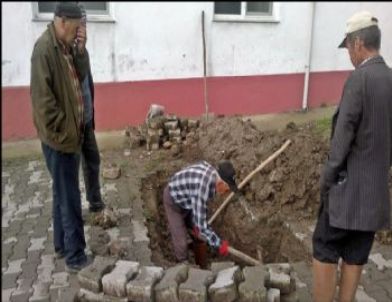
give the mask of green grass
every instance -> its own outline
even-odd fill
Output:
[[[321,135],[325,137],[329,137],[330,135],[332,118],[330,117],[324,117],[326,118],[319,119],[315,121],[315,128],[314,130],[316,134]]]

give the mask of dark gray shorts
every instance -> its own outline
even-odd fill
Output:
[[[346,230],[330,226],[329,221],[329,215],[327,209],[327,207],[322,205],[315,230],[313,236],[313,257],[319,261],[325,263],[338,263],[339,258],[342,258],[348,265],[363,265],[367,263],[371,248],[374,240],[375,232],[371,231],[364,231]]]

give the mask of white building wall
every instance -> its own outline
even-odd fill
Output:
[[[201,26],[201,11],[205,11],[206,18],[205,23],[206,34],[208,71],[208,76],[231,76],[296,73],[304,71],[311,20],[311,2],[280,2],[280,23],[257,23],[213,22],[213,2],[111,2],[116,23],[88,22],[88,38],[87,47],[90,52],[93,73],[96,82],[127,81],[199,77],[203,76],[203,56]],[[392,40],[387,38],[392,36],[392,2],[318,2],[316,6],[312,50],[311,71],[343,70],[352,69],[346,50],[336,49],[343,37],[346,19],[358,10],[367,9],[374,13],[379,19],[382,32],[382,53],[388,63],[392,64]],[[2,86],[30,85],[30,59],[34,42],[45,29],[48,22],[32,21],[32,2],[2,2]]]

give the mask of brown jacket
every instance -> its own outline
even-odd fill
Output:
[[[78,100],[71,79],[66,61],[63,56],[61,46],[55,36],[53,21],[35,43],[31,59],[31,76],[30,91],[32,103],[33,115],[33,120],[41,141],[56,150],[67,153],[74,153],[80,151],[81,136],[78,118]],[[73,53],[75,67],[81,79],[88,73],[89,62],[86,53],[83,55]]]

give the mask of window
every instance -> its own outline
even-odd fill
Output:
[[[111,12],[112,12],[109,2],[100,2],[80,2],[86,10],[87,14],[87,21],[106,22],[114,22],[114,19]],[[33,2],[33,21],[47,21],[53,19],[53,13],[55,9],[57,2],[52,1],[48,2],[40,2]]]
[[[273,2],[214,2],[214,21],[226,21],[249,22],[279,22],[279,3]]]

